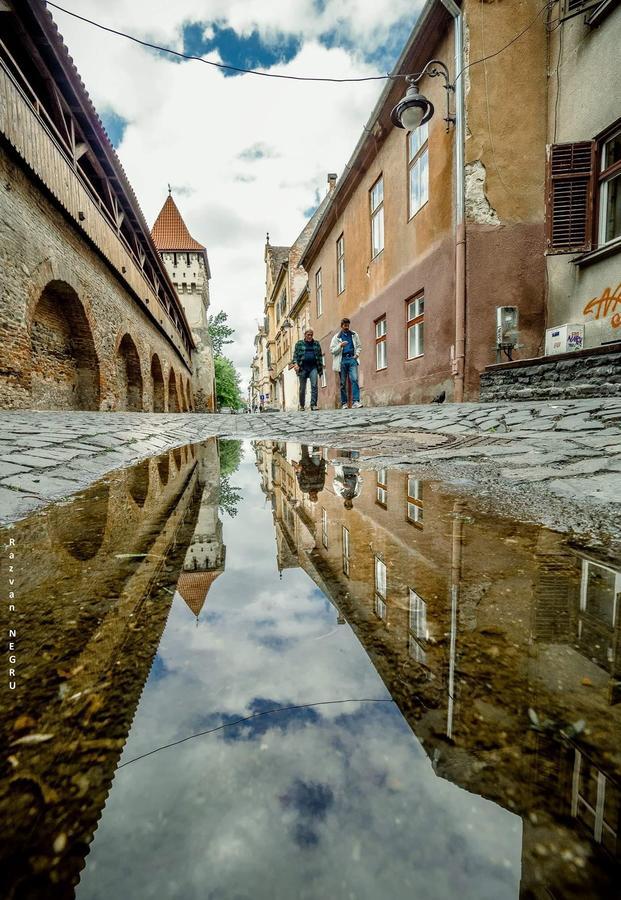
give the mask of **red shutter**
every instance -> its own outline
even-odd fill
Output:
[[[592,141],[552,145],[548,153],[546,211],[546,227],[547,251],[553,253],[574,252],[590,250],[592,245],[592,221],[594,201],[594,182],[596,143]]]

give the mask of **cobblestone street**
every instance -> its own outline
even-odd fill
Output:
[[[617,528],[621,520],[621,400],[611,398],[544,403],[480,403],[393,407],[307,413],[278,413],[259,415],[212,415],[180,414],[23,412],[7,413],[0,429],[0,505],[3,523],[15,521],[42,505],[68,497],[107,473],[168,450],[213,436],[296,441],[360,451],[360,464],[366,468],[397,467],[421,469],[424,476],[441,478],[489,500],[499,509],[566,530]]]

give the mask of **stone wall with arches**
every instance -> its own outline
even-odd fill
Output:
[[[97,252],[16,162],[2,151],[0,155],[0,202],[3,212],[0,234],[0,408],[33,409],[168,411],[171,376],[176,389],[172,397],[174,411],[185,411],[192,407],[191,393],[192,373],[155,321],[151,320]]]

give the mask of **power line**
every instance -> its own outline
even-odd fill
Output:
[[[295,705],[277,707],[252,714],[207,730],[192,734],[173,742],[163,745],[129,760],[118,766],[119,769],[132,763],[157,753],[162,750],[168,749],[198,737],[214,733],[243,723],[256,718],[275,713],[309,708],[326,705],[349,703],[395,703],[391,698],[350,698],[352,699],[331,700]]]
[[[406,79],[409,76],[405,73],[396,75],[391,74],[372,76],[365,76],[342,78],[318,76],[301,76],[261,71],[218,62],[151,43],[129,34],[112,28],[80,15],[53,2],[46,0],[46,5],[103,31],[128,40],[145,47],[183,59],[197,61],[216,68],[240,73],[272,78],[305,82],[344,83],[352,83]],[[472,62],[462,68],[455,78],[455,82],[469,69],[499,55],[521,38],[537,21],[544,12],[554,4],[557,0],[548,0],[545,4],[528,24],[506,44],[493,53]]]
[[[185,53],[166,47],[159,46],[126,33],[101,24],[78,14],[47,0],[47,6],[52,7],[83,22],[91,25],[103,31],[125,38],[142,46],[172,55],[183,59],[197,61],[221,69],[266,77],[297,81],[326,82],[338,83],[378,81],[401,78],[406,76],[394,76],[389,74],[374,76],[365,76],[350,78],[322,77],[289,75],[262,71],[240,67],[209,60],[203,57]]]

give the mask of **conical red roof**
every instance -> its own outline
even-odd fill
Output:
[[[177,590],[191,611],[197,616],[199,615],[205,602],[209,590],[212,584],[221,573],[221,570],[212,571],[183,571],[180,575],[177,584]]]
[[[205,250],[204,246],[192,238],[171,195],[169,194],[154,224],[151,235],[156,246],[159,251],[171,251],[180,252]]]

